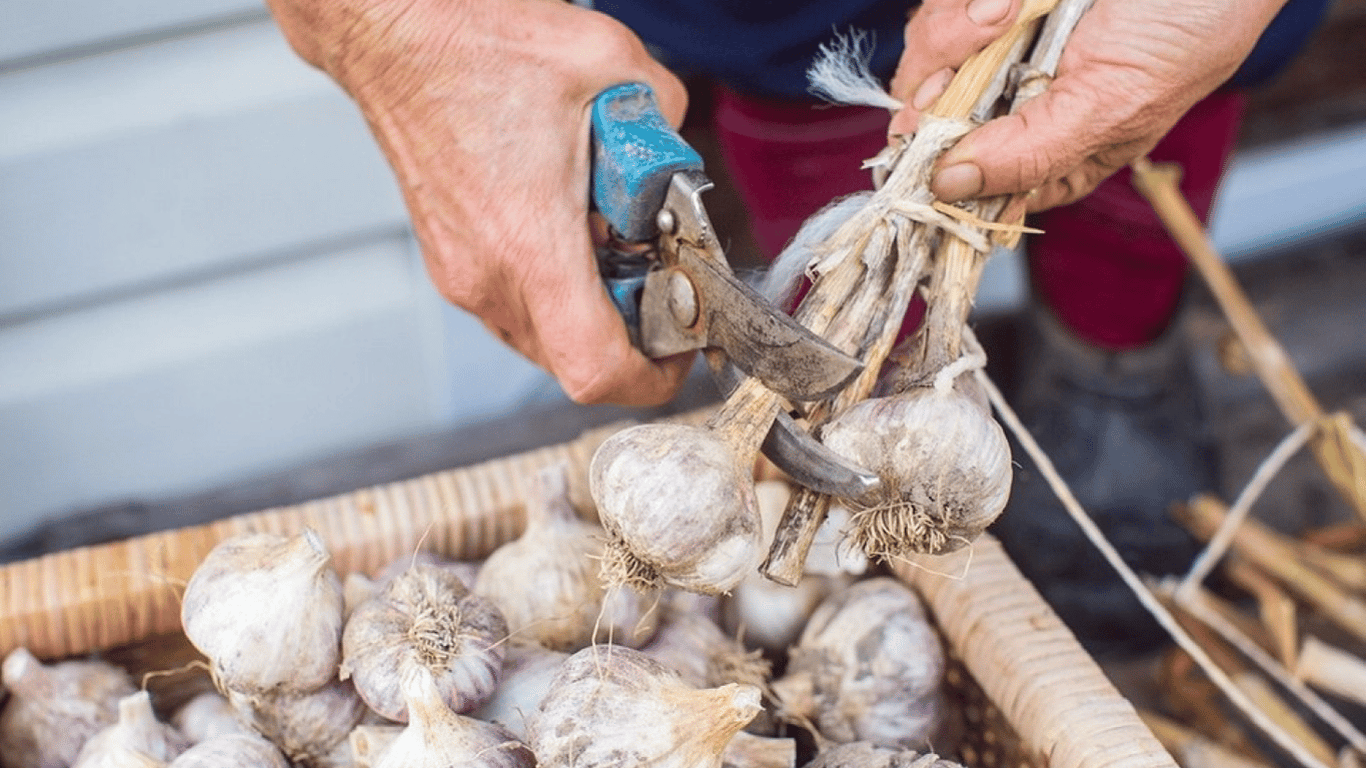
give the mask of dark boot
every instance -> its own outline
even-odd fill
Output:
[[[1170,505],[1216,487],[1214,456],[1204,431],[1195,383],[1179,333],[1171,331],[1149,347],[1117,353],[1094,347],[1074,337],[1045,312],[1035,311],[1027,318],[1013,354],[1017,369],[1011,404],[1091,516],[1127,563],[1141,574],[1183,573],[1198,550],[1198,543],[1170,518]],[[1152,648],[1166,636],[1063,508],[1020,445],[1013,444],[1017,473],[1010,503],[992,529],[1023,572],[1093,654],[1130,653]]]

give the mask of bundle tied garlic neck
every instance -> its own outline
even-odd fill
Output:
[[[793,272],[783,260],[800,262],[814,285],[797,314],[834,314],[825,337],[866,362],[865,373],[841,393],[806,410],[821,440],[834,451],[877,472],[883,481],[881,497],[846,503],[853,512],[847,534],[867,556],[888,561],[916,552],[942,554],[970,543],[1002,512],[1009,495],[1012,473],[1008,443],[975,379],[986,360],[980,349],[964,342],[967,316],[990,242],[982,230],[991,227],[970,212],[938,205],[928,187],[935,160],[974,126],[969,121],[925,115],[916,135],[907,142],[897,141],[869,164],[884,181],[878,190],[860,197],[861,204],[837,206],[811,222],[820,236],[799,235],[780,261],[780,271]],[[814,91],[861,103],[890,106],[864,65],[858,38],[828,48],[812,72]],[[923,295],[929,309],[923,326],[893,354],[907,305],[916,294]]]

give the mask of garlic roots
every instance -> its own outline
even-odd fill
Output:
[[[7,655],[0,669],[0,678],[9,695],[0,714],[0,750],[5,768],[66,768],[72,764],[86,740],[118,721],[119,701],[137,691],[125,670],[103,661],[65,661],[45,666],[25,648],[17,648]]]
[[[734,683],[704,691],[687,686],[676,672],[640,652],[620,646],[591,646],[572,655],[564,664],[531,724],[531,744],[541,768],[606,768],[610,766],[648,765],[654,768],[720,768],[726,744],[761,710],[759,688]]]
[[[267,533],[243,534],[217,544],[191,577],[182,600],[182,625],[190,641],[209,658],[218,687],[244,693],[266,693],[276,691],[308,692],[317,689],[335,677],[339,659],[343,609],[341,585],[322,540],[311,529],[291,538]]]
[[[147,691],[139,691],[118,700],[118,720],[86,741],[71,768],[135,768],[150,761],[156,764],[163,764],[171,761],[190,746],[189,740],[175,728],[160,721],[154,712]]]
[[[979,384],[970,377],[961,377],[951,386],[912,387],[897,395],[860,401],[825,425],[821,438],[830,449],[880,474],[885,496],[875,504],[864,508],[851,503],[850,537],[872,559],[893,560],[911,553],[945,554],[970,543],[1001,514],[1008,499],[1012,480],[1011,454],[1004,432],[991,416]]]
[[[502,610],[512,634],[550,649],[571,652],[590,645],[596,640],[637,647],[654,635],[657,596],[626,585],[605,589],[598,575],[605,535],[601,526],[579,519],[570,501],[567,464],[559,464],[542,469],[536,477],[535,490],[527,504],[527,523],[524,535],[494,551],[483,564],[473,591],[489,599]]]
[[[374,768],[450,768],[455,765],[464,768],[535,768],[535,759],[529,749],[501,727],[457,714],[448,707],[430,672],[414,665],[405,671],[401,684],[410,716],[408,726],[380,755]]]
[[[343,659],[340,671],[343,678],[349,677],[366,703],[380,715],[400,723],[408,718],[401,681],[412,666],[430,671],[447,705],[459,712],[468,711],[490,696],[498,682],[508,630],[501,612],[488,600],[470,591],[456,574],[437,566],[416,563],[393,579],[384,589],[354,610],[346,625],[342,640]]]
[[[729,592],[757,565],[764,541],[752,480],[753,456],[746,458],[714,431],[680,424],[654,423],[634,426],[615,433],[599,447],[590,465],[591,491],[609,539],[604,555],[603,576],[605,582],[651,588],[666,584],[709,595]]]
[[[785,676],[773,684],[773,693],[780,703],[779,714],[796,722],[812,722],[823,737],[839,742],[868,741],[882,747],[915,748],[925,747],[939,734],[945,716],[942,689],[945,661],[938,635],[928,621],[918,595],[895,578],[881,577],[863,581],[827,599],[813,614],[797,646],[791,652]]]

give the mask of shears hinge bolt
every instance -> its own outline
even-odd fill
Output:
[[[673,234],[677,226],[677,220],[672,210],[666,208],[661,210],[657,213],[656,220],[656,225],[662,234]]]
[[[669,307],[677,324],[682,328],[690,328],[698,321],[699,311],[696,290],[687,276],[680,271],[673,271],[669,277],[668,290],[668,299]]]

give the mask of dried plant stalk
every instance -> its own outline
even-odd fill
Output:
[[[1175,757],[1183,768],[1270,768],[1268,763],[1247,758],[1221,745],[1198,732],[1149,710],[1140,709],[1138,713],[1140,717],[1166,749]]]
[[[1295,671],[1298,676],[1315,687],[1361,705],[1366,705],[1366,660],[1340,648],[1328,644],[1312,636],[1306,636],[1299,657],[1299,665]]]
[[[1148,200],[1173,237],[1201,274],[1249,355],[1257,373],[1286,418],[1293,424],[1315,423],[1320,430],[1313,443],[1314,455],[1336,489],[1361,517],[1366,520],[1366,447],[1360,432],[1346,413],[1326,414],[1280,345],[1263,323],[1227,265],[1217,252],[1178,186],[1180,169],[1172,164],[1155,164],[1141,157],[1132,164],[1134,185]]]

